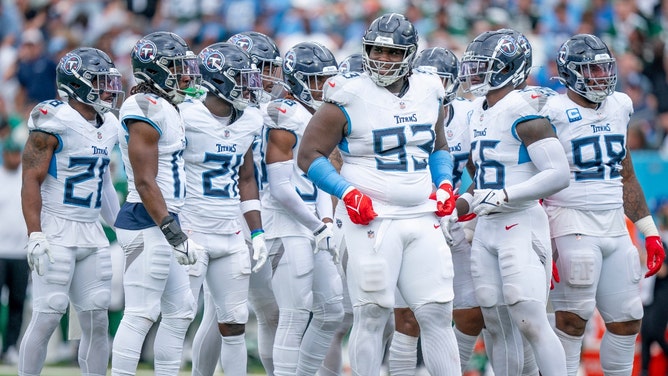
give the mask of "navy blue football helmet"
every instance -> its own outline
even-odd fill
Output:
[[[516,38],[525,55],[525,80],[527,79],[531,71],[532,67],[532,47],[530,43],[524,34],[514,29],[504,28],[497,31],[499,32],[506,33]]]
[[[274,40],[261,32],[250,31],[236,34],[229,38],[228,42],[235,44],[249,54],[253,62],[261,72],[264,92],[260,100],[265,102],[276,98],[274,91],[274,87],[276,83],[282,83],[282,58],[278,48]],[[281,89],[282,85],[278,88]]]
[[[202,75],[202,85],[208,92],[228,102],[238,110],[242,111],[249,105],[257,104],[262,86],[260,72],[252,62],[250,56],[235,44],[224,42],[219,42],[206,47],[199,53],[198,58],[199,70]]]
[[[284,80],[292,94],[300,101],[312,108],[317,109],[322,103],[323,86],[326,80],[331,76],[338,74],[338,68],[336,60],[334,56],[330,50],[322,44],[315,42],[301,42],[292,47],[286,54],[283,63],[283,74]]]
[[[339,69],[338,67],[340,73],[346,73],[353,72],[360,73],[364,72],[364,56],[360,53],[356,53],[350,55],[343,60],[339,64]]]
[[[485,96],[489,90],[499,89],[509,84],[515,87],[524,82],[526,61],[526,54],[515,37],[504,32],[494,31],[487,31],[477,36],[468,46],[462,58],[458,78],[463,88],[464,92],[471,93],[476,96]]]
[[[566,87],[594,103],[600,103],[608,96],[614,92],[617,80],[616,60],[612,55],[606,44],[598,37],[588,34],[579,34],[570,38],[562,44],[556,60],[559,78]]]
[[[413,68],[418,71],[436,74],[441,78],[446,94],[444,101],[444,105],[448,104],[456,97],[459,84],[457,79],[459,66],[457,57],[453,52],[448,49],[440,47],[434,47],[422,51],[417,55],[413,64]]]
[[[409,73],[411,68],[411,64],[417,51],[418,43],[418,34],[413,24],[403,15],[396,13],[389,13],[380,17],[373,21],[365,33],[362,40],[364,52],[365,69],[376,84],[385,87],[395,82]],[[395,49],[403,52],[403,58],[400,62],[394,63],[378,60],[373,60],[369,58],[369,54],[373,48],[380,48],[382,47]]]
[[[58,90],[61,97],[74,99],[92,106],[97,113],[101,115],[113,109],[117,109],[122,102],[124,97],[121,80],[121,75],[108,55],[99,49],[87,47],[81,47],[69,52],[61,58],[56,70]]]
[[[138,83],[148,83],[160,92],[174,104],[180,104],[186,96],[197,91],[201,77],[197,63],[197,56],[189,48],[185,41],[179,36],[170,32],[159,31],[146,35],[135,44],[131,54],[131,58],[134,76]],[[185,76],[190,78],[188,88],[180,88],[179,84]]]

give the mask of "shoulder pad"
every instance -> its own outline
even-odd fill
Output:
[[[54,134],[62,134],[67,128],[67,122],[62,119],[58,114],[63,111],[67,112],[67,109],[71,109],[66,103],[56,99],[42,102],[35,106],[31,112],[28,122],[28,130],[40,130]]]
[[[269,103],[267,107],[267,113],[271,121],[266,125],[270,128],[284,129],[291,130],[299,129],[301,126],[298,121],[296,114],[299,108],[300,104],[294,100],[288,99],[278,99]]]
[[[544,108],[547,101],[549,97],[553,96],[553,91],[545,91],[540,87],[529,87],[521,90],[515,91],[523,100],[517,102],[518,106],[529,106],[531,110],[537,112],[541,112]]]
[[[163,106],[161,102],[165,100],[155,94],[145,93],[138,93],[127,99],[123,104],[120,112],[121,122],[124,122],[126,118],[141,118],[150,119],[154,122],[160,122],[164,115]]]
[[[375,85],[369,80],[365,80],[366,75],[355,72],[349,72],[351,73],[339,74],[329,78],[323,89],[323,100],[332,103],[343,106],[349,103],[355,96],[349,95],[356,92],[355,88],[360,88],[363,92],[363,89],[360,85],[367,81]]]

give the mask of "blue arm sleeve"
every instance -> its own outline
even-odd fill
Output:
[[[307,173],[308,178],[318,187],[324,191],[341,199],[345,191],[351,184],[337,173],[334,167],[328,159],[324,157],[319,157],[313,161],[308,170]]]
[[[429,156],[428,164],[430,169],[433,184],[437,187],[445,180],[452,181],[453,162],[452,157],[449,152],[442,150],[437,150]]]

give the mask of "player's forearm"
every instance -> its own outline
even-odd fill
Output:
[[[141,179],[137,180],[135,175],[135,187],[146,210],[157,225],[161,224],[163,219],[169,215],[164,198],[155,180]]]
[[[623,206],[625,215],[633,222],[650,215],[643,191],[636,177],[634,176],[629,178],[625,179],[623,186]]]
[[[296,191],[290,181],[290,176],[293,171],[293,161],[286,161],[267,165],[268,180],[271,194],[287,212],[291,214],[295,219],[310,230],[314,230],[321,225],[320,219],[308,207]]]
[[[28,181],[24,178],[21,194],[22,210],[28,233],[28,235],[33,232],[41,232],[41,215],[42,201],[40,187],[39,183],[31,181]]]

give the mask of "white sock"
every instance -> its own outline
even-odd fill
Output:
[[[389,352],[389,371],[392,376],[410,376],[415,375],[417,364],[417,351],[418,337],[410,336],[397,331],[395,331],[391,340]]]
[[[466,334],[462,332],[455,326],[454,331],[458,346],[462,373],[467,369],[475,344],[477,340],[478,336],[473,336]]]
[[[234,336],[223,336],[220,357],[223,369],[225,375],[234,376],[243,376],[247,374],[247,351],[246,347],[245,334]]]
[[[580,363],[581,351],[582,343],[584,335],[580,336],[572,336],[555,327],[554,330],[564,349],[566,357],[566,361],[568,376],[576,376],[577,374]]]
[[[600,358],[602,370],[606,376],[623,376],[632,374],[635,346],[636,339],[637,335],[616,335],[606,330],[601,342],[600,349]]]
[[[522,376],[539,376],[539,371],[537,363],[534,355],[533,350],[527,340],[523,338],[524,354],[524,360],[522,372]]]
[[[156,335],[154,343],[154,366],[156,375],[177,375],[180,368],[184,341],[187,330],[192,320],[188,318],[170,318],[162,317]]]
[[[213,303],[209,304],[205,301],[203,316],[193,339],[192,348],[192,376],[212,376],[215,372],[219,357],[222,343],[222,337],[219,331],[215,310]]]
[[[416,308],[413,310],[420,327],[421,333],[421,348],[424,359],[425,365],[431,375],[455,375],[461,373],[461,368],[456,338],[451,324],[452,320],[452,302],[446,303],[428,303]]]
[[[309,312],[304,310],[286,310],[279,312],[279,321],[273,350],[274,368],[274,374],[277,376],[294,376],[297,370],[297,366],[302,338],[308,324],[309,316]]]
[[[79,321],[82,331],[81,339],[78,351],[78,361],[82,375],[92,375],[106,376],[109,360],[108,320],[108,315],[107,310],[91,310],[89,311],[84,311],[78,314]],[[74,311],[69,314],[76,314]]]
[[[135,375],[137,371],[137,366],[141,353],[142,347],[148,332],[155,322],[143,317],[125,314],[122,319],[113,342],[112,349],[112,368],[111,373],[113,376],[124,375]]]
[[[384,351],[383,344],[383,332],[392,311],[392,309],[381,307],[375,304],[370,303],[359,306],[353,308],[353,313],[354,319],[351,334],[349,340],[349,350],[350,360],[353,376],[362,376],[379,375]]]

